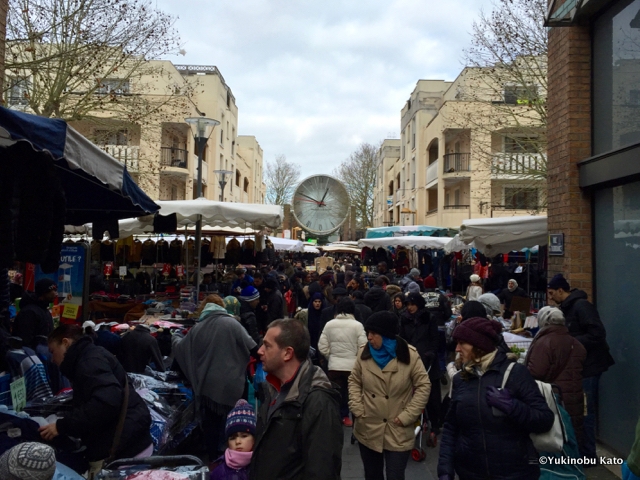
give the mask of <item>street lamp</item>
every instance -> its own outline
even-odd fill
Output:
[[[228,182],[227,181],[227,175],[231,176],[234,172],[233,171],[220,169],[221,170],[214,170],[214,173],[219,176],[219,180],[218,182],[220,186],[221,190],[220,201],[224,201],[224,193],[225,187]]]
[[[213,132],[215,126],[221,123],[216,120],[204,117],[190,117],[184,120],[190,127],[193,134],[195,147],[197,152],[198,159],[197,174],[197,195],[198,199],[202,197],[202,159],[203,153],[209,139]],[[196,242],[195,246],[196,268],[196,276],[195,280],[196,294],[196,304],[199,299],[201,250],[202,215],[198,215],[196,223]]]

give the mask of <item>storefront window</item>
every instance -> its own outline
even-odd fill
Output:
[[[640,414],[640,370],[638,366],[638,353],[640,349],[640,310],[636,299],[640,290],[640,206],[640,181],[621,186],[599,190],[594,195],[595,243],[595,270],[596,304],[607,333],[607,341],[616,364],[603,374],[600,383],[599,438],[625,457],[634,441],[636,423]]]
[[[623,0],[616,3],[593,23],[593,154],[596,155],[640,143],[640,106],[639,102],[640,56],[640,0]]]

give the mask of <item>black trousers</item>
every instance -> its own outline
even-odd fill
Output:
[[[328,370],[328,377],[331,381],[335,383],[340,387],[341,399],[340,408],[341,418],[349,417],[348,398],[348,379],[350,375],[350,371],[342,371]]]
[[[441,393],[441,386],[440,379],[431,379],[431,390],[426,409],[427,415],[431,423],[431,429],[437,434],[439,433],[442,423],[442,414],[441,410],[442,406]]]
[[[405,480],[405,472],[411,450],[399,452],[384,450],[381,454],[361,444],[359,444],[360,452],[363,463],[365,474],[365,480],[385,480],[384,474],[386,470],[386,480]]]

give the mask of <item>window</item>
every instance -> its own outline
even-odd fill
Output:
[[[460,189],[456,189],[454,192],[454,205],[458,206],[459,204],[460,206]]]
[[[445,201],[445,206],[449,206],[450,204],[450,194],[447,190],[447,192],[445,192],[444,203]]]
[[[516,154],[521,153],[527,153],[532,154],[539,153],[539,141],[538,137],[513,135],[514,136],[504,136],[504,153]]]
[[[130,91],[130,87],[129,80],[125,79],[102,79],[95,92],[95,93],[100,94],[128,94]]]
[[[220,138],[220,145],[223,146],[224,146],[224,129],[221,129]]]
[[[128,131],[125,129],[116,130],[96,129],[93,134],[94,138],[94,143],[98,145],[121,145],[125,146],[128,145]]]
[[[244,185],[243,189],[245,193],[248,193],[249,186],[249,182],[248,178],[245,177],[244,180]]]
[[[239,187],[240,185],[241,175],[239,170],[236,170],[235,184]]]
[[[538,85],[508,85],[504,87],[504,103],[514,105],[527,105],[539,101],[538,90]]]
[[[29,91],[30,83],[28,79],[19,77],[9,77],[7,79],[7,104],[10,106],[27,106],[29,103]]]
[[[228,140],[229,138],[229,123],[227,120],[226,124],[227,138]]]
[[[538,189],[532,188],[504,187],[505,208],[510,209],[519,209],[521,210],[534,209],[538,208],[539,193]]]

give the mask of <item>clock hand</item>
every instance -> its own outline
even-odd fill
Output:
[[[302,193],[299,193],[299,195],[303,196],[315,202],[316,203],[321,203],[311,197]]]
[[[324,204],[324,201],[329,190],[329,188],[327,188],[320,202],[320,204]]]
[[[311,203],[315,203],[317,204],[318,202],[314,200],[309,200],[297,197],[296,196],[295,200],[300,201],[308,202]]]

